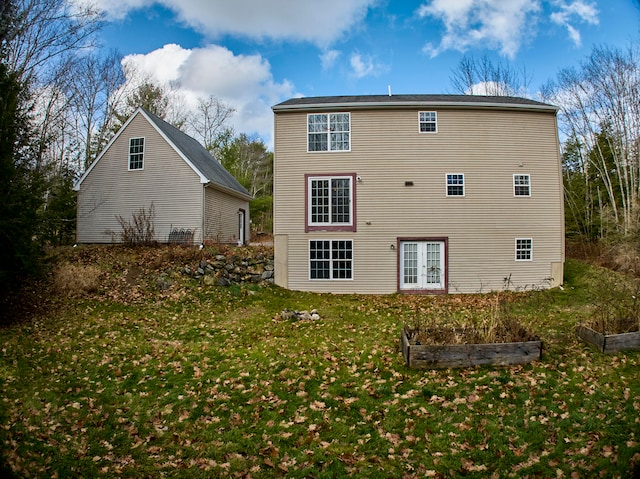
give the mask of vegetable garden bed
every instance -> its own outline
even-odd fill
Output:
[[[406,326],[402,331],[401,338],[402,352],[407,366],[415,368],[435,368],[470,367],[478,365],[510,365],[530,363],[541,358],[542,350],[542,342],[538,340],[498,343],[478,344],[445,344],[441,345],[427,344],[421,344],[408,338]]]
[[[640,331],[615,334],[605,334],[597,331],[587,326],[579,325],[576,329],[576,333],[578,337],[587,343],[595,347],[603,353],[612,353],[624,350],[640,350]]]

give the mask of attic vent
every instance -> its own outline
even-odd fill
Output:
[[[405,181],[405,186],[414,186],[414,185],[413,181]]]

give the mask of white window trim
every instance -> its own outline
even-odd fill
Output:
[[[352,133],[350,112],[344,112],[334,111],[336,112],[318,113],[311,113],[307,114],[306,135],[307,153],[315,154],[316,153],[345,153],[351,151],[352,137]],[[309,150],[309,117],[313,115],[319,115],[317,114],[327,115],[328,121],[330,124],[330,115],[335,114],[344,114],[348,115],[349,121],[349,148],[344,150],[331,150],[331,142],[330,133],[331,132],[327,131],[327,150]]]
[[[307,227],[353,227],[354,217],[354,184],[352,175],[319,175],[315,176],[307,176],[307,216],[308,220]],[[317,180],[327,180],[330,182],[335,179],[345,179],[349,180],[349,222],[321,222],[312,222],[312,181]],[[331,204],[329,207],[329,218],[331,218]]]
[[[461,198],[466,196],[466,183],[465,174],[463,173],[446,173],[445,176],[445,192],[447,197],[454,198]],[[450,185],[453,186],[462,186],[463,191],[463,195],[450,195],[449,192],[448,185],[449,187],[448,180],[448,176],[451,175],[461,175],[462,177],[462,181],[463,181],[462,185]]]
[[[308,240],[307,256],[308,258],[308,279],[313,282],[320,281],[353,281],[355,276],[355,272],[354,243],[353,239],[349,238],[316,238]],[[330,244],[330,250],[332,254],[333,250],[331,247],[331,242],[336,241],[351,241],[351,251],[352,255],[351,262],[351,278],[333,278],[333,268],[331,264],[333,260],[332,258],[329,259],[330,263],[330,278],[312,278],[311,275],[311,257],[310,259],[311,243],[313,241],[328,241]]]
[[[520,238],[515,238],[514,245],[514,257],[515,261],[520,262],[529,262],[533,261],[533,239],[529,237],[518,237]],[[526,240],[530,241],[531,246],[530,253],[530,258],[526,259],[518,259],[518,241],[523,241],[521,240]]]
[[[421,134],[438,134],[438,130],[437,111],[429,111],[423,110],[418,112],[418,132]],[[433,113],[435,116],[435,131],[422,131],[420,127],[423,122],[420,119],[420,114],[423,113]],[[432,122],[427,122],[430,123]]]
[[[129,138],[129,141],[127,147],[127,153],[128,151],[127,159],[128,171],[143,171],[145,167],[145,153],[147,144],[146,137],[143,136],[139,137],[133,137]],[[131,168],[131,144],[132,140],[137,140],[139,139],[143,139],[142,162],[142,168]]]
[[[513,192],[514,197],[531,197],[532,188],[531,183],[531,175],[526,173],[521,173],[519,174],[513,174],[513,180],[512,184]],[[520,195],[516,194],[516,177],[519,176],[527,176],[528,178],[528,188],[529,194],[527,195]]]

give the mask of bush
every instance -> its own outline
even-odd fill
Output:
[[[130,221],[125,219],[118,214],[116,217],[123,231],[119,233],[122,243],[129,245],[151,245],[156,243],[155,238],[155,210],[152,202],[148,210],[143,207],[136,212],[132,214],[132,220]]]

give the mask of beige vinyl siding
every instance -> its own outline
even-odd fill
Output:
[[[245,210],[245,242],[248,242],[250,238],[249,204],[247,201],[231,196],[212,187],[206,188],[205,217],[205,240],[209,240],[218,243],[237,243],[239,232],[239,210]]]
[[[510,277],[513,287],[541,286],[551,275],[552,263],[563,262],[564,238],[560,165],[555,114],[551,112],[457,109],[430,109],[437,111],[438,133],[419,133],[417,109],[356,110],[351,112],[351,152],[306,153],[306,112],[280,112],[275,114],[275,236],[287,236],[287,283],[289,288],[325,292],[390,293],[398,290],[398,257],[397,238],[448,238],[448,270],[449,292],[476,292],[502,288],[505,277]],[[357,232],[304,232],[304,173],[358,174],[363,180],[356,183]],[[352,239],[354,243],[353,281],[311,281],[308,277],[308,239]],[[446,173],[465,173],[465,197],[446,197]],[[515,262],[515,238],[533,238],[533,262]],[[513,197],[513,174],[530,174],[532,197]],[[409,180],[414,186],[404,186]]]
[[[83,243],[112,243],[112,233],[119,240],[118,234],[122,229],[115,216],[119,215],[129,222],[134,214],[142,208],[148,209],[153,202],[155,210],[155,239],[160,242],[167,242],[171,228],[190,229],[195,232],[194,241],[200,243],[202,236],[202,209],[203,187],[199,177],[142,115],[138,114],[111,145],[81,184],[78,199],[78,214],[77,241]],[[143,169],[128,171],[129,139],[145,137]]]

